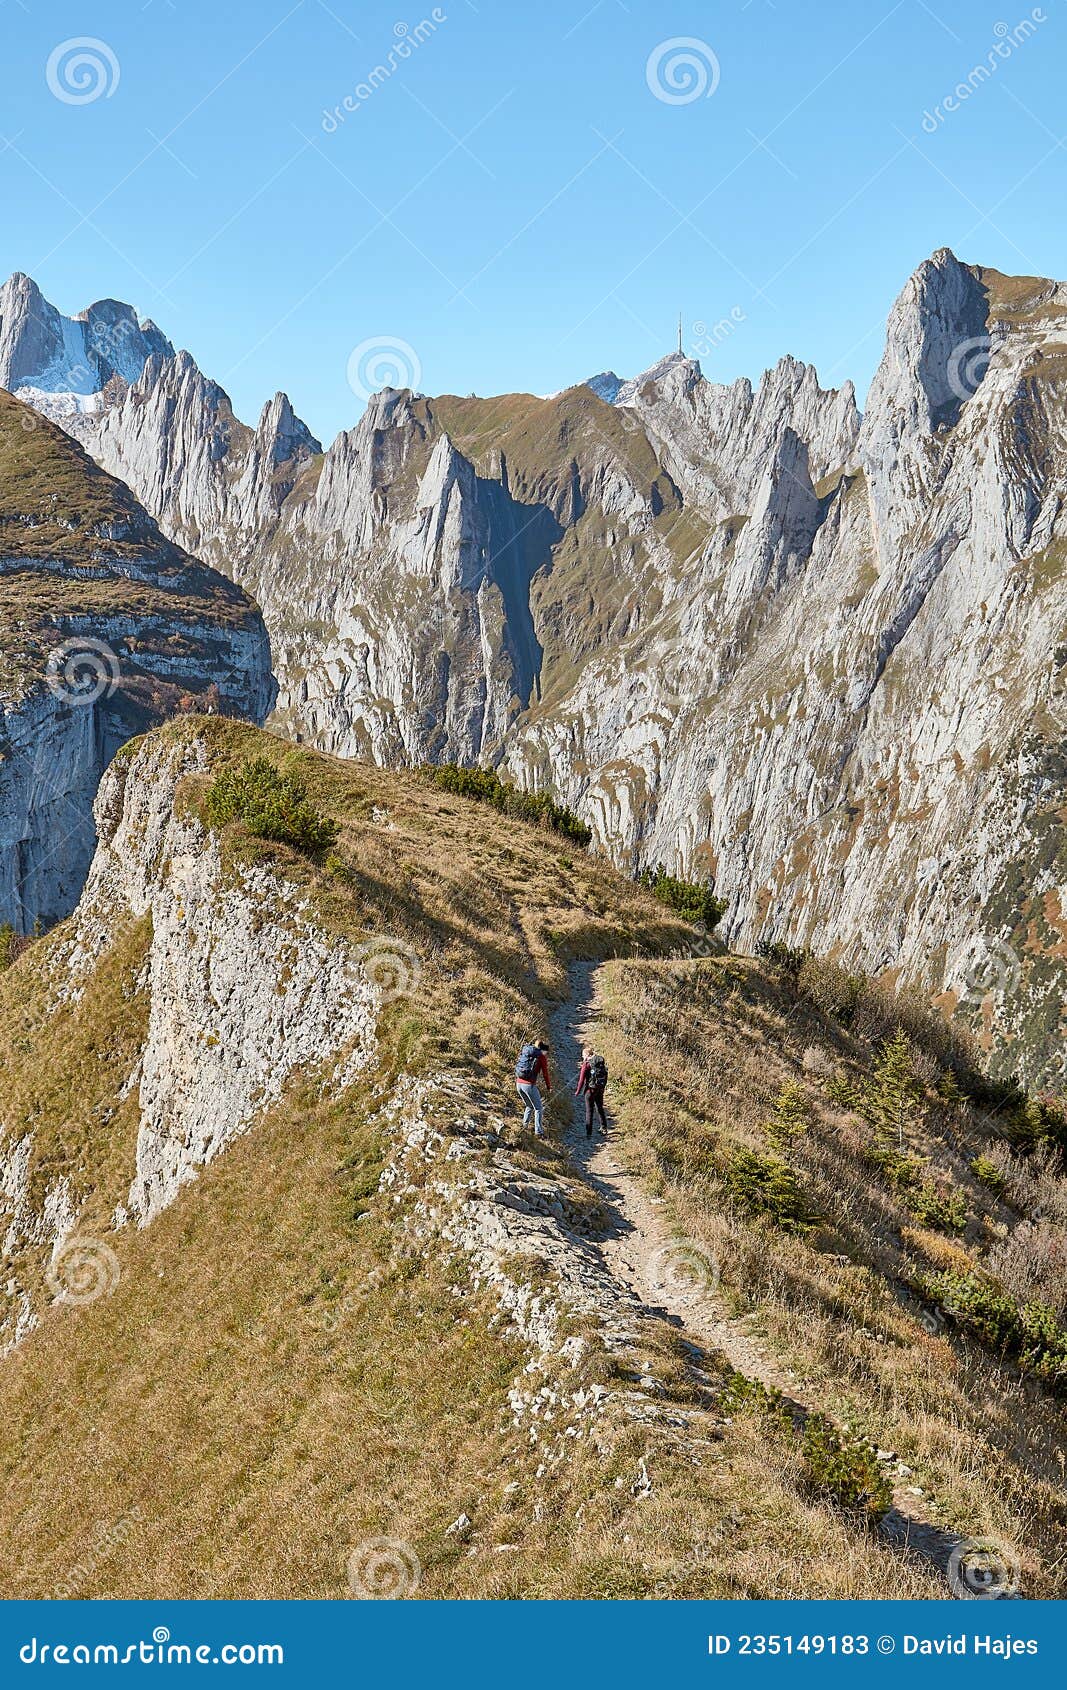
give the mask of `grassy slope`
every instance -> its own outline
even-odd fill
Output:
[[[567,957],[671,949],[686,935],[661,907],[609,869],[544,835],[406,776],[342,764],[217,719],[200,725],[222,758],[263,751],[299,768],[319,804],[341,820],[342,836],[330,870],[230,835],[228,852],[277,858],[308,885],[323,920],[338,932],[403,934],[424,962],[418,993],[383,1013],[381,1070],[333,1102],[309,1078],[210,1167],[150,1229],[110,1234],[122,1271],[113,1294],[82,1308],[56,1308],[0,1369],[0,1587],[6,1595],[47,1595],[73,1584],[78,1595],[343,1596],[348,1552],[382,1535],[412,1544],[425,1568],[421,1595],[936,1595],[938,1585],[811,1493],[794,1437],[747,1415],[713,1417],[697,1463],[634,1427],[603,1456],[588,1444],[541,1477],[526,1435],[511,1430],[505,1392],[523,1358],[511,1338],[486,1333],[492,1311],[461,1269],[437,1260],[390,1263],[390,1212],[374,1192],[383,1149],[371,1114],[398,1068],[454,1068],[497,1105],[510,1108],[513,1046],[564,992]],[[127,1121],[111,1140],[87,1120],[85,1071],[68,1062],[36,1008],[14,1026],[17,994],[38,991],[61,931],[24,954],[0,983],[11,1131],[37,1125],[39,1155],[64,1168],[95,1218],[117,1195],[112,1144],[129,1144]],[[113,1092],[133,1056],[128,1027],[117,1028],[114,962],[105,960],[84,1001],[81,1038],[96,1030],[96,1060],[112,1065],[99,1090]],[[476,1522],[476,1554],[444,1530],[462,1510]],[[558,1150],[527,1145],[516,1152],[549,1173],[562,1171]],[[655,1479],[650,1498],[631,1494],[643,1453]],[[694,1390],[676,1359],[679,1397]]]
[[[1030,1595],[1062,1594],[1067,1504],[1062,1481],[1063,1410],[1052,1393],[964,1338],[908,1289],[919,1273],[951,1268],[968,1272],[1023,1218],[973,1176],[969,1163],[997,1142],[982,1112],[938,1097],[948,1035],[913,1046],[922,1095],[909,1110],[903,1143],[941,1192],[961,1195],[969,1218],[960,1235],[923,1224],[908,1193],[895,1189],[872,1162],[873,1129],[858,1113],[830,1102],[833,1079],[862,1084],[881,1040],[894,1030],[895,1010],[870,994],[850,1032],[818,1009],[819,981],[795,987],[758,964],[730,958],[693,965],[614,964],[610,976],[611,1058],[620,1082],[619,1110],[629,1152],[655,1189],[668,1196],[682,1233],[721,1265],[723,1288],[778,1365],[786,1390],[897,1453],[912,1470],[926,1517],[968,1535],[989,1533],[1018,1557]],[[795,1172],[805,1203],[822,1224],[800,1237],[745,1209],[724,1174],[738,1149],[784,1158]],[[807,1127],[785,1147],[767,1130],[775,1099],[789,1082],[801,1087]]]

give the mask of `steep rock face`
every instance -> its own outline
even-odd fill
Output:
[[[727,387],[704,379],[697,362],[676,353],[646,374],[623,386],[613,402],[634,409],[660,452],[666,468],[687,497],[714,522],[750,511],[755,492],[786,429],[790,430],[806,443],[812,475],[817,482],[851,462],[861,423],[851,382],[837,390],[823,391],[814,368],[787,356],[763,375],[755,391],[744,377]]]
[[[228,397],[218,385],[204,376],[188,353],[149,358],[135,384],[104,414],[70,423],[80,439],[108,470],[131,486],[149,509],[160,514],[168,533],[204,557],[239,574],[248,565],[250,552],[269,534],[304,468],[322,449],[295,415],[285,395],[278,394],[264,409],[254,431],[234,417]]]
[[[203,743],[194,739],[178,747],[150,740],[131,758],[112,763],[101,784],[96,809],[100,838],[68,946],[68,990],[77,991],[93,963],[113,944],[117,926],[150,911],[152,937],[145,971],[151,1004],[139,1082],[141,1118],[127,1209],[142,1225],[172,1201],[183,1185],[279,1096],[293,1071],[346,1051],[349,1072],[369,1058],[380,991],[354,951],[326,938],[309,914],[306,897],[270,868],[244,868],[235,874],[224,871],[215,839],[195,819],[175,815],[174,793],[179,780],[206,767]]]
[[[122,742],[176,711],[202,708],[264,719],[274,699],[269,643],[260,615],[244,592],[167,541],[127,489],[107,476],[63,432],[4,394],[0,398],[0,716],[0,920],[23,932],[51,924],[74,908],[95,845],[91,804],[102,771]]]

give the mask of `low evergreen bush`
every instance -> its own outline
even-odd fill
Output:
[[[210,827],[219,829],[236,820],[254,837],[285,844],[310,855],[318,855],[336,843],[338,831],[336,823],[320,815],[309,802],[303,785],[295,775],[281,771],[265,758],[256,757],[235,768],[224,768],[216,776],[206,796],[203,817]]]
[[[525,792],[501,780],[495,771],[478,768],[466,768],[453,764],[428,767],[427,772],[437,786],[451,793],[489,804],[500,811],[519,819],[549,827],[583,848],[591,844],[592,831],[574,812],[555,802],[549,794]]]
[[[949,1272],[921,1277],[920,1288],[959,1326],[988,1348],[1014,1359],[1023,1370],[1037,1375],[1062,1392],[1067,1390],[1067,1330],[1060,1323],[1053,1309],[1038,1299],[1019,1305],[992,1278],[976,1269],[966,1274]]]
[[[823,1414],[813,1413],[808,1416],[804,1432],[803,1449],[811,1484],[818,1493],[828,1496],[846,1509],[859,1510],[876,1520],[885,1514],[892,1504],[892,1490],[873,1449],[866,1441],[838,1429]]]
[[[810,1230],[815,1220],[809,1212],[792,1169],[781,1158],[739,1148],[732,1153],[724,1170],[724,1179],[731,1196],[742,1207],[753,1214],[766,1216],[786,1232],[800,1233]]]
[[[715,896],[711,887],[705,884],[689,882],[669,874],[661,862],[654,868],[645,868],[638,875],[638,881],[652,892],[655,897],[694,924],[701,924],[710,931],[725,913],[726,904]]]

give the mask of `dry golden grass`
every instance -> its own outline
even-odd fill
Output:
[[[123,1272],[113,1295],[83,1309],[58,1311],[0,1369],[0,1586],[5,1596],[339,1597],[348,1594],[345,1565],[353,1549],[382,1536],[410,1546],[423,1568],[420,1597],[936,1595],[936,1581],[808,1495],[793,1441],[743,1415],[720,1430],[694,1465],[659,1435],[631,1430],[604,1459],[588,1445],[539,1479],[537,1454],[509,1424],[505,1392],[526,1358],[517,1343],[490,1331],[491,1306],[433,1256],[390,1265],[394,1236],[375,1204],[355,1223],[381,1154],[364,1114],[346,1100],[333,1104],[297,1093],[202,1174],[148,1230],[115,1236]],[[630,1493],[642,1457],[652,1478],[653,1495],[640,1501]],[[474,1526],[461,1542],[445,1528],[464,1511]]]
[[[694,964],[615,964],[610,970],[610,1056],[619,1083],[618,1109],[629,1152],[652,1184],[669,1196],[683,1233],[720,1264],[723,1288],[799,1399],[859,1428],[871,1441],[893,1450],[912,1468],[925,1516],[965,1534],[997,1536],[1021,1559],[1031,1595],[1063,1594],[1066,1517],[1062,1407],[1050,1394],[940,1324],[926,1331],[923,1306],[908,1289],[914,1266],[970,1264],[996,1231],[997,1199],[967,1172],[979,1118],[961,1106],[944,1107],[931,1095],[909,1130],[908,1145],[938,1178],[965,1191],[971,1215],[964,1239],[954,1240],[913,1224],[905,1195],[893,1189],[864,1153],[872,1140],[868,1123],[828,1104],[817,1070],[860,1073],[869,1051],[755,966],[727,959]],[[722,1157],[738,1145],[768,1151],[767,1121],[777,1094],[790,1081],[802,1087],[811,1123],[785,1153],[822,1224],[808,1237],[797,1237],[736,1207],[721,1177]]]

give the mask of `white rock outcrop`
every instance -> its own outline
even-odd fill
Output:
[[[173,1200],[179,1189],[280,1096],[297,1070],[311,1071],[344,1055],[348,1078],[373,1054],[381,988],[356,947],[340,943],[317,924],[301,889],[264,866],[223,869],[216,839],[195,819],[174,814],[174,794],[179,779],[203,766],[203,748],[196,739],[178,747],[150,739],[130,759],[120,758],[105,774],[97,803],[100,840],[75,921],[67,959],[69,989],[76,991],[123,921],[150,912],[152,935],[145,969],[151,1009],[139,1080],[141,1120],[127,1209],[142,1225]]]

